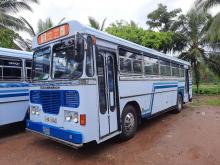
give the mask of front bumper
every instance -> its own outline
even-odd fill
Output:
[[[34,122],[30,120],[27,120],[26,123],[27,130],[34,132],[52,139],[62,143],[70,145],[70,146],[78,148],[82,146],[82,134],[78,132],[67,130],[66,130],[56,127],[44,124],[40,122]]]

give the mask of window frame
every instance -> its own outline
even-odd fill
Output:
[[[132,50],[134,49],[123,48],[119,48],[118,55],[119,53],[119,71],[120,75],[125,75],[130,76],[128,75],[135,76],[142,76],[144,74],[143,67],[143,53],[139,52],[141,51]],[[126,60],[124,59],[130,60],[131,65],[130,69],[131,67],[131,71],[129,72],[123,72],[121,69],[121,59]],[[141,63],[140,70],[141,68],[141,72],[139,73],[135,73],[134,70],[134,61],[138,61]],[[132,53],[132,55],[137,55],[135,56],[140,58],[138,58],[127,57],[122,55],[121,56],[121,51]]]

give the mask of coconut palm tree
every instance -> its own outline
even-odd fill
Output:
[[[208,31],[208,33],[207,38],[210,43],[209,45],[214,49],[219,49],[220,47],[220,25],[219,27],[220,23],[220,12],[218,13],[217,13],[215,17],[214,17],[211,25]],[[217,5],[220,5],[220,0],[197,0],[195,4],[196,8],[205,11],[203,12],[207,12],[207,10],[212,8]]]
[[[202,64],[209,59],[207,55],[204,47],[206,46],[206,40],[207,30],[209,27],[211,23],[209,23],[213,20],[211,19],[211,15],[208,14],[203,12],[199,12],[194,9],[192,9],[185,17],[181,16],[181,19],[185,21],[179,26],[179,31],[184,35],[186,39],[187,44],[186,42],[187,47],[186,47],[184,52],[181,53],[179,57],[182,59],[189,61],[191,63],[194,74],[195,81],[197,88],[197,92],[199,88],[200,78],[200,65]]]
[[[216,5],[220,5],[220,0],[197,0],[196,3],[195,2],[197,8],[207,10],[215,6]]]
[[[105,23],[107,18],[105,18],[102,22],[100,27],[100,24],[95,18],[91,17],[88,18],[89,22],[89,23],[91,27],[101,31],[105,31],[104,30]]]
[[[32,11],[32,9],[30,5],[32,3],[37,3],[40,1],[36,0],[1,0],[0,3],[0,28],[7,28],[15,30],[26,30],[24,24],[24,23],[21,19],[14,16],[14,14],[16,14],[21,11],[25,10]]]

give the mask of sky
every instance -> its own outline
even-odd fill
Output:
[[[88,17],[91,16],[100,22],[107,17],[106,24],[107,27],[111,23],[122,19],[128,21],[132,20],[136,22],[140,27],[147,28],[146,24],[147,14],[156,9],[158,4],[161,3],[167,5],[168,9],[170,10],[178,8],[182,9],[183,13],[187,13],[190,8],[194,2],[194,0],[60,0],[62,1],[54,0],[40,0],[40,5],[31,5],[33,9],[33,13],[24,11],[20,14],[28,20],[35,30],[39,19],[45,20],[48,16],[52,19],[55,24],[59,22],[63,18],[65,17],[65,21],[72,20],[76,20],[84,24],[88,25]],[[220,8],[212,9],[214,13],[220,10]]]

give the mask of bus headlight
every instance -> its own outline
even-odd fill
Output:
[[[64,113],[64,117],[65,121],[69,122],[74,121],[72,122],[78,123],[78,112],[69,111],[65,110]]]
[[[30,109],[30,113],[33,115],[40,115],[40,107],[38,106],[31,106]]]

